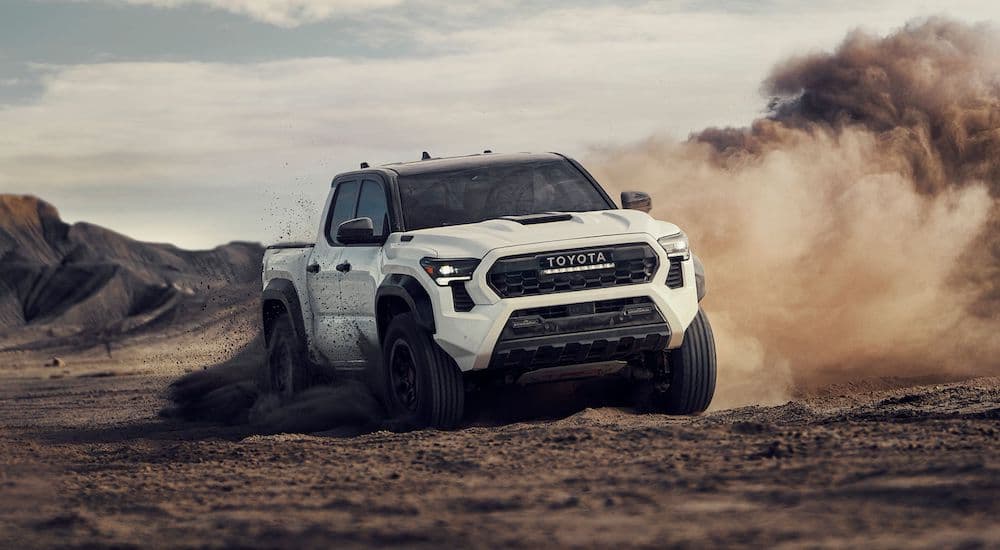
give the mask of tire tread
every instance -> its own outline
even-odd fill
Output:
[[[671,366],[671,380],[666,407],[667,412],[673,414],[693,414],[703,412],[710,405],[715,389],[717,373],[717,359],[713,331],[703,311],[699,309],[695,318],[685,333],[685,338],[681,348],[670,354],[675,361]]]
[[[421,424],[436,428],[447,429],[457,427],[463,418],[465,391],[463,375],[453,360],[438,346],[428,332],[419,327],[414,316],[408,312],[394,318],[390,323],[384,347],[387,351],[390,341],[401,336],[408,339],[411,347],[417,355],[426,359],[417,368],[424,368],[429,387],[426,392],[419,390],[422,395],[421,399],[427,398],[429,402],[418,413],[418,420]],[[388,384],[387,391],[392,391]]]

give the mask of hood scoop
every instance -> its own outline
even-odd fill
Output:
[[[565,213],[543,213],[541,214],[535,214],[519,216],[504,216],[499,219],[515,222],[524,225],[531,225],[564,221],[568,221],[572,219],[572,215]]]

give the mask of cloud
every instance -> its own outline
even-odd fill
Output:
[[[671,0],[660,2],[599,2],[585,6],[566,0],[539,4],[524,0],[479,0],[472,2],[450,2],[439,0],[69,0],[69,1],[158,7],[166,9],[200,7],[237,14],[264,23],[286,28],[292,28],[336,18],[377,12],[384,18],[414,18],[415,14],[423,15],[432,14],[435,19],[478,23],[488,21],[500,13],[507,13],[509,17],[530,16],[564,6],[574,12],[589,12],[604,5],[618,5],[631,12],[639,13],[655,11],[680,15],[697,13],[746,17],[768,17],[778,21],[787,16],[798,19],[809,19],[808,25],[822,26],[828,22],[816,18],[840,20],[847,16],[854,16],[853,23],[878,25],[870,17],[889,12],[909,11],[904,17],[914,17],[912,2],[905,0],[889,0],[876,5],[864,0],[852,0],[826,5],[796,0],[771,0],[755,3],[727,1],[701,3],[682,0]],[[944,10],[956,14],[980,12],[984,7],[978,0],[957,0],[937,8],[932,5],[921,6],[926,16]],[[404,13],[397,13],[392,9],[405,6],[411,8]],[[618,28],[623,33],[628,33],[628,28]]]
[[[434,56],[367,59],[319,57],[244,64],[185,62],[119,62],[37,68],[45,92],[34,102],[0,110],[0,126],[11,130],[0,135],[0,183],[29,185],[132,184],[141,181],[210,179],[229,182],[280,179],[285,163],[326,175],[364,160],[379,162],[409,158],[428,148],[437,153],[464,153],[487,147],[502,150],[565,148],[580,151],[590,145],[671,129],[679,134],[708,123],[747,120],[756,114],[758,98],[733,82],[745,81],[751,90],[770,61],[755,54],[690,48],[709,27],[736,31],[741,22],[734,18],[678,17],[608,8],[521,21],[485,32],[463,31],[420,39],[442,53]],[[600,20],[615,20],[617,25],[605,27]]]
[[[164,8],[174,8],[192,6],[201,6],[247,16],[262,22],[282,27],[293,27],[325,20],[338,15],[346,15],[396,6],[403,0],[114,0],[134,5],[146,5]]]

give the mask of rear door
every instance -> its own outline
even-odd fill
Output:
[[[341,263],[345,247],[335,239],[338,225],[354,217],[361,188],[361,178],[350,178],[336,182],[323,226],[323,234],[319,237],[307,266],[307,276],[310,303],[313,314],[313,348],[331,364],[336,366],[349,365],[356,357],[355,345],[351,345],[350,331],[345,320],[346,308],[341,289],[342,273],[335,268]]]
[[[380,353],[375,312],[375,294],[381,279],[382,263],[381,244],[391,231],[387,185],[376,175],[367,175],[363,178],[355,218],[366,217],[372,219],[375,237],[379,237],[379,244],[352,245],[344,247],[340,261],[343,271],[341,282],[341,292],[346,322],[345,330],[355,345],[352,357],[360,367]]]

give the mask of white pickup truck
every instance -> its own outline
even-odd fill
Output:
[[[597,376],[626,376],[658,410],[680,415],[705,411],[713,397],[716,375],[715,343],[709,322],[698,306],[704,293],[704,274],[679,227],[650,217],[651,198],[642,192],[622,192],[622,210],[578,162],[559,154],[485,154],[475,155],[398,163],[344,173],[334,177],[315,243],[280,244],[267,248],[263,269],[263,329],[267,343],[266,390],[289,395],[330,376],[361,375],[394,413],[417,425],[445,428],[459,424],[471,389],[485,383],[531,383]]]

